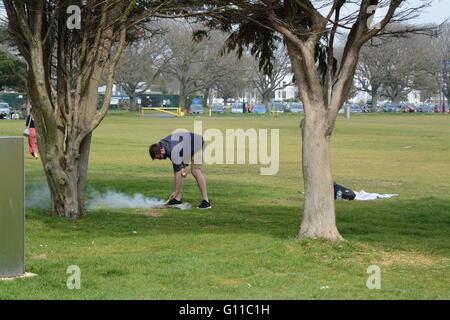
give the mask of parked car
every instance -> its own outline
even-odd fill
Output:
[[[362,109],[362,112],[367,113],[368,113],[372,112],[372,108],[373,106],[372,101],[367,101],[361,109]],[[377,103],[376,110],[379,110],[379,106]]]
[[[434,110],[434,112],[438,113],[445,112],[448,110],[447,106],[443,105],[436,104]]]
[[[11,109],[8,103],[2,102],[0,102],[0,119],[10,119],[11,117]]]
[[[263,104],[258,104],[254,105],[253,109],[253,113],[259,114],[263,114],[267,112],[267,109],[265,105]]]
[[[412,113],[417,112],[417,110],[415,106],[411,104],[405,104],[400,107],[400,110],[404,113]]]
[[[385,104],[383,109],[385,113],[386,112],[397,112],[399,107],[397,104],[390,102],[389,104],[389,102]]]
[[[449,109],[447,105],[443,104],[441,105],[436,105],[435,110],[436,113],[445,112],[447,112]]]
[[[271,111],[274,112],[280,112],[280,113],[284,112],[285,106],[283,102],[277,101],[272,101],[271,104]]]
[[[427,103],[420,105],[417,110],[419,112],[429,113],[433,113],[435,109],[435,106],[432,104],[425,104]]]
[[[213,103],[211,106],[211,111],[214,113],[223,113],[225,112],[224,105],[220,103]]]
[[[233,104],[231,108],[231,112],[234,113],[243,113],[243,103],[241,102],[237,102],[233,103]]]
[[[289,108],[290,112],[296,113],[303,112],[304,112],[304,108],[302,103],[294,102],[292,103],[290,103]]]
[[[193,114],[202,114],[204,113],[203,106],[202,104],[192,104],[190,109],[190,113]]]
[[[360,113],[362,112],[361,107],[357,104],[350,104],[349,106],[351,114],[352,113]]]

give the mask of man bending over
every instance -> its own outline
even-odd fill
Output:
[[[179,133],[175,133],[163,139],[149,147],[149,154],[152,159],[164,160],[169,158],[173,165],[175,184],[175,191],[170,196],[168,206],[176,206],[182,204],[182,192],[183,178],[187,176],[186,169],[190,164],[192,174],[196,180],[204,201],[197,207],[200,209],[210,209],[211,207],[207,192],[206,180],[202,172],[202,161],[204,140],[202,136],[188,132],[183,132]]]

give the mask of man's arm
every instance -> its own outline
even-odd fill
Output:
[[[183,183],[182,170],[174,172],[175,184],[175,192],[171,195],[170,199],[173,199],[180,200],[181,196],[180,198]]]

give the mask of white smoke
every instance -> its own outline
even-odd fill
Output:
[[[95,190],[92,190],[87,193],[86,206],[87,210],[110,209],[143,209],[162,208],[166,207],[166,202],[165,200],[152,197],[146,197],[140,193],[132,195],[127,194],[110,190],[103,192],[99,192]],[[35,184],[27,187],[26,196],[26,207],[29,209],[46,209],[50,208],[50,193],[47,185],[42,183],[43,184]],[[175,207],[182,210],[187,210],[192,209],[192,205],[188,203],[184,203],[181,205]]]
[[[107,190],[106,192],[102,193],[95,191],[90,192],[86,205],[89,210],[104,209],[141,209],[164,208],[167,202],[161,199],[146,197],[140,193],[132,195],[129,195],[124,193],[116,192],[111,190]],[[181,205],[175,207],[182,210],[187,210],[193,207],[188,203],[184,203]]]
[[[48,186],[43,182],[41,183],[36,183],[29,185],[27,185],[25,193],[26,205],[26,209],[50,209],[50,192]]]
[[[103,209],[107,208],[112,209],[141,209],[161,208],[165,205],[165,201],[160,199],[154,198],[148,198],[141,194],[136,194],[131,196],[123,193],[117,192],[108,189],[105,193],[101,193],[96,191],[90,192],[89,197],[86,203],[86,207],[90,210]]]

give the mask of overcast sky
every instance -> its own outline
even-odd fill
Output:
[[[434,0],[434,1],[431,7],[427,8],[422,12],[420,17],[417,19],[419,23],[440,23],[450,18],[450,0]],[[410,0],[412,4],[420,4],[420,0]]]

